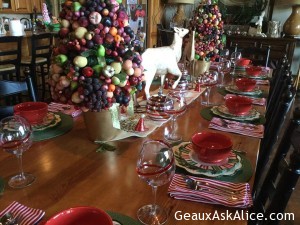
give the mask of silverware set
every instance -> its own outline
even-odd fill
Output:
[[[238,200],[238,197],[235,196],[241,194],[241,191],[237,190],[233,190],[229,188],[222,186],[213,185],[213,184],[205,182],[206,181],[197,181],[191,178],[186,175],[182,175],[183,178],[186,184],[189,189],[204,192],[208,192],[206,193],[222,196],[228,200]]]
[[[19,223],[20,218],[17,216],[12,215],[14,214],[7,212],[9,213],[7,213],[3,216],[0,219],[0,225],[18,225]]]

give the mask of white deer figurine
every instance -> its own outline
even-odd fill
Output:
[[[169,46],[160,47],[154,48],[148,48],[142,55],[142,65],[144,69],[145,83],[145,92],[147,100],[150,96],[149,90],[152,82],[156,74],[161,76],[161,86],[163,85],[166,74],[169,73],[178,77],[172,86],[173,90],[177,86],[181,78],[182,74],[179,68],[177,63],[178,63],[181,57],[182,53],[182,38],[190,31],[187,29],[174,27],[174,38],[173,43]]]

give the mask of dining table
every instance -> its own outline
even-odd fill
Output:
[[[13,189],[6,185],[3,193],[0,197],[0,211],[15,201],[32,208],[44,210],[45,214],[40,223],[44,222],[56,214],[66,209],[79,206],[93,206],[107,211],[120,213],[137,220],[137,212],[140,207],[153,202],[153,197],[150,186],[139,178],[136,172],[136,166],[138,155],[143,143],[147,140],[152,139],[163,140],[166,127],[170,125],[170,121],[162,125],[146,137],[131,137],[116,141],[108,142],[116,150],[99,151],[100,144],[89,140],[82,115],[73,118],[74,125],[72,129],[64,134],[47,140],[34,142],[30,148],[23,155],[23,166],[25,171],[36,175],[36,181],[28,187],[20,189]],[[167,209],[169,217],[166,225],[200,224],[229,225],[247,225],[247,220],[242,218],[241,214],[245,214],[248,209],[233,208],[215,204],[211,204],[175,199],[168,194],[169,183],[158,187],[157,194],[157,204]],[[252,176],[248,181],[251,189],[255,178],[255,168],[260,145],[261,139],[238,134],[209,129],[209,120],[203,118],[200,112],[207,106],[201,105],[200,101],[204,94],[189,104],[185,113],[177,118],[177,132],[182,135],[182,141],[190,141],[193,134],[204,131],[211,131],[225,134],[230,137],[233,143],[233,149],[243,152],[250,163],[252,168]],[[16,157],[5,152],[0,152],[0,175],[6,182],[12,174],[18,170]],[[224,96],[220,94],[217,87],[212,87],[210,101],[216,104],[224,104]],[[241,218],[223,220],[219,218],[211,218],[214,213],[240,214]],[[261,113],[265,113],[265,106],[253,106]],[[269,87],[261,84],[259,88],[267,92]],[[225,73],[225,79],[228,84],[231,80],[229,75]]]

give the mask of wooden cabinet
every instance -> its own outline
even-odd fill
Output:
[[[0,0],[0,13],[14,13],[12,14],[21,13],[32,13],[33,11],[34,6],[36,6],[38,14],[39,13],[41,13],[42,6],[43,0]],[[8,6],[3,7],[3,6],[2,2],[3,3]]]
[[[16,13],[30,13],[31,11],[31,1],[29,0],[15,0],[11,2],[14,4],[14,8]]]
[[[34,5],[36,7],[37,13],[41,13],[42,11],[42,3],[45,1],[41,0],[31,0],[31,6],[32,10],[31,8],[32,12],[33,12]]]
[[[254,47],[258,47],[265,48],[269,45],[271,47],[270,52],[270,61],[275,63],[279,60],[286,54],[290,63],[292,63],[293,56],[297,41],[297,39],[289,38],[277,38],[261,37],[241,36],[229,35],[231,36],[227,36],[227,48],[234,48],[237,43],[239,48]]]

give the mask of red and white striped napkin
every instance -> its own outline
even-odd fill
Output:
[[[45,213],[43,210],[36,209],[25,206],[15,201],[12,203],[1,212],[0,213],[0,217],[4,216],[6,213],[10,213],[15,217],[19,219],[19,225],[31,225],[35,224],[41,220]]]
[[[252,104],[259,105],[260,105],[264,106],[266,103],[266,99],[264,98],[259,98],[251,97],[247,96],[248,99],[249,97],[252,101]],[[235,96],[234,94],[226,94],[224,98],[226,99],[230,97]]]
[[[259,138],[263,138],[264,134],[264,126],[262,125],[255,125],[247,123],[239,122],[231,120],[224,119],[216,117],[213,117],[208,127],[208,128],[229,132],[235,133],[247,136]]]
[[[269,85],[270,84],[269,80],[265,80],[257,79],[256,82],[257,85]]]
[[[228,207],[247,208],[251,207],[253,205],[253,201],[251,196],[250,187],[248,183],[235,183],[213,180],[209,179],[190,176],[189,177],[193,179],[201,182],[202,181],[208,183],[208,185],[212,186],[225,187],[226,189],[230,189],[234,191],[238,191],[240,192],[231,196],[227,193],[221,194],[219,192],[195,190],[189,189],[186,184],[183,178],[180,174],[175,174],[169,187],[168,192],[170,196],[176,199],[194,201],[203,203],[223,205]]]
[[[60,112],[69,115],[73,117],[75,117],[79,116],[82,112],[82,110],[73,105],[64,104],[60,103],[52,102],[48,105],[48,111],[51,112]]]

